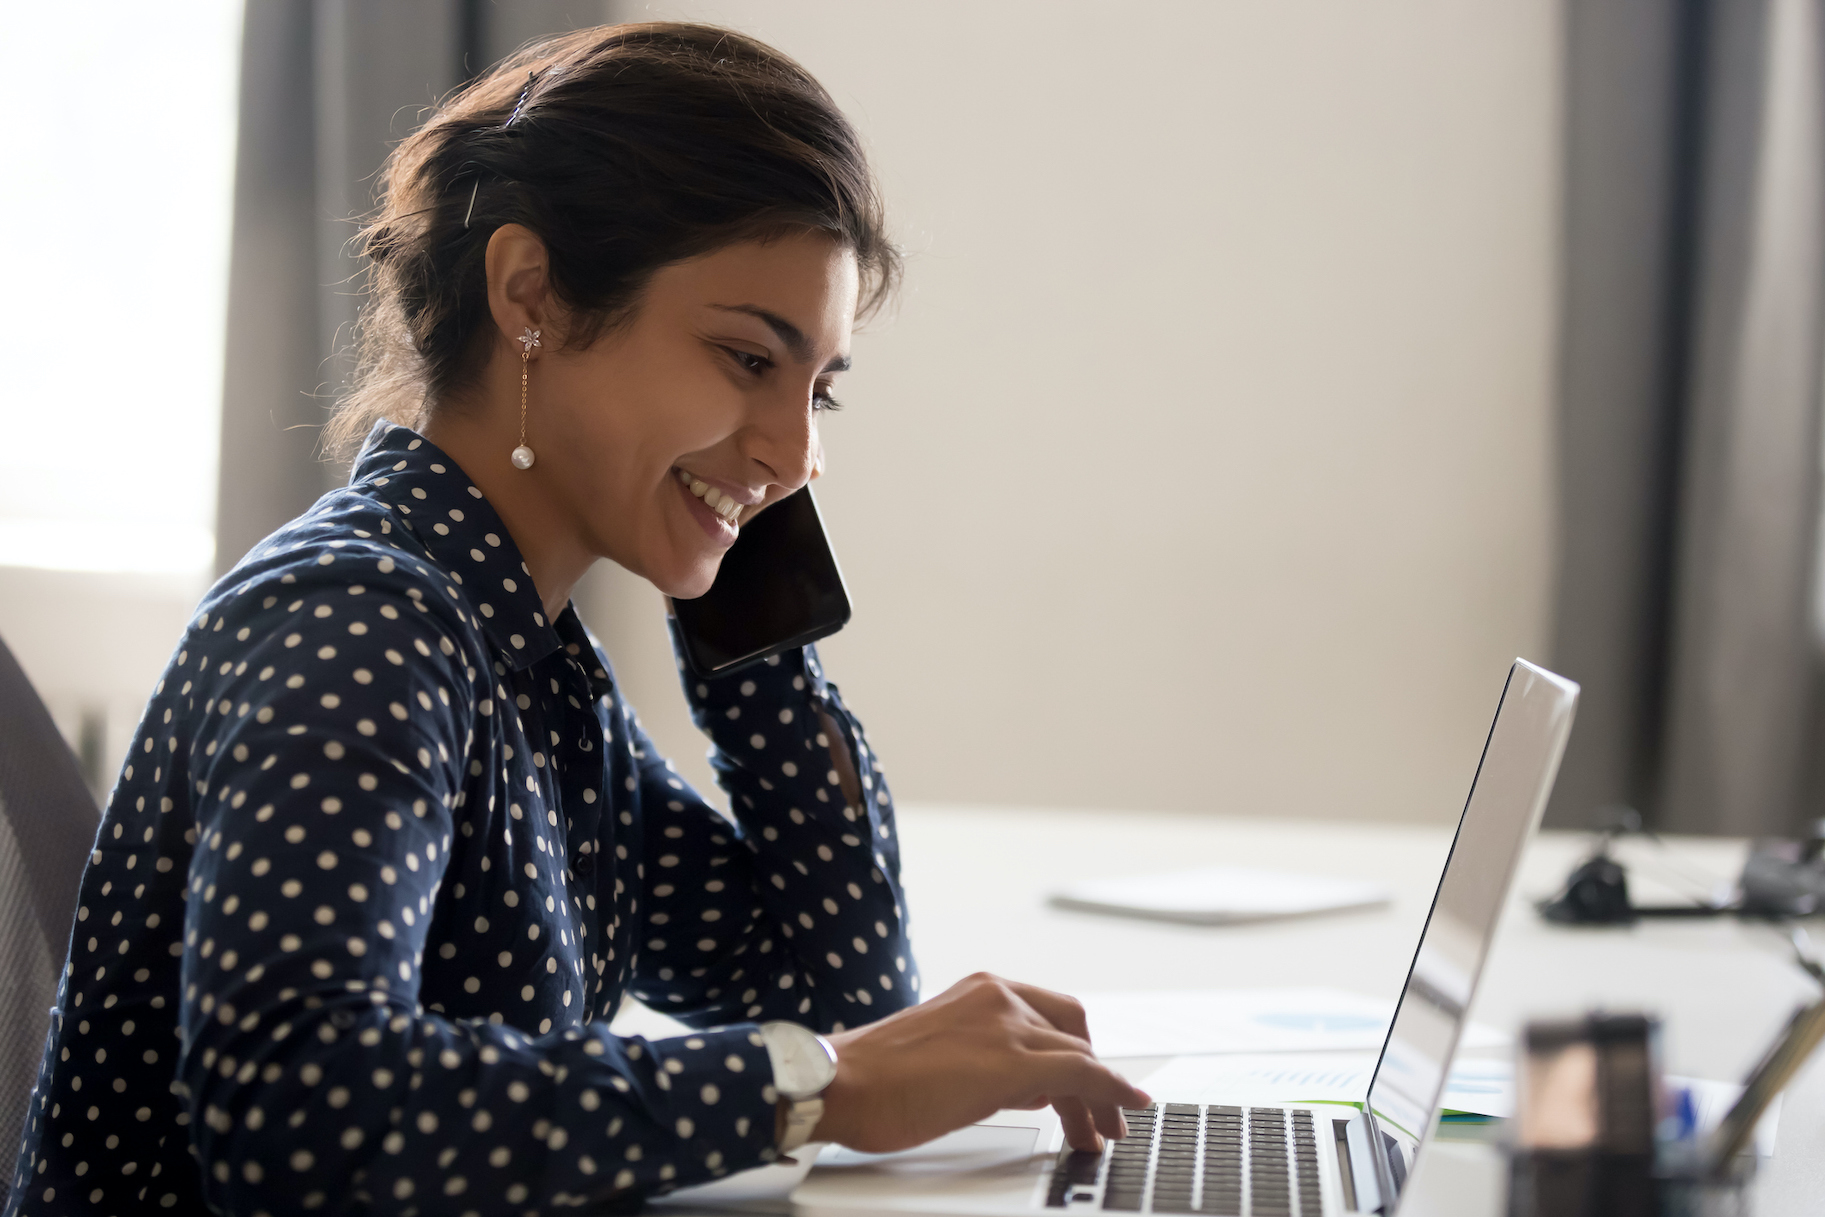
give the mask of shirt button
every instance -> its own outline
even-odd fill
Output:
[[[573,873],[580,875],[588,874],[593,868],[593,854],[585,854],[577,857],[573,860],[572,867]]]

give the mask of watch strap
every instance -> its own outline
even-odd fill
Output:
[[[790,1154],[810,1141],[824,1113],[825,1103],[820,1095],[789,1102],[786,1114],[785,1126],[777,1151],[782,1154]]]

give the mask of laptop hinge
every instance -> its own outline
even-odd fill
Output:
[[[1385,1150],[1378,1130],[1366,1110],[1356,1114],[1347,1121],[1346,1134],[1350,1179],[1355,1195],[1355,1208],[1358,1212],[1383,1214],[1391,1212],[1398,1195],[1385,1159]]]
[[[1346,1119],[1333,1119],[1332,1123],[1339,1178],[1345,1210],[1353,1212],[1360,1211],[1354,1186],[1353,1171],[1350,1154],[1348,1132],[1350,1121]]]

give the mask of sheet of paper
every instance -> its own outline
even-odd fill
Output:
[[[1393,1014],[1394,1002],[1331,988],[1208,990],[1094,993],[1079,995],[1087,1011],[1090,1034],[1099,1056],[1110,1058],[1258,1052],[1380,1050]],[[1499,1031],[1474,1022],[1464,1030],[1464,1048],[1504,1048],[1510,1039]]]
[[[1157,1101],[1209,1103],[1360,1103],[1366,1095],[1376,1058],[1374,1053],[1272,1053],[1177,1057],[1145,1077],[1140,1083]],[[1447,1111],[1511,1119],[1515,1109],[1514,1069],[1510,1059],[1473,1059],[1455,1061],[1448,1077],[1442,1105]],[[1666,1084],[1692,1091],[1699,1130],[1713,1130],[1742,1090],[1734,1083],[1667,1075]],[[1774,1155],[1780,1107],[1778,1097],[1758,1126],[1755,1139],[1757,1154],[1765,1159]]]
[[[1325,1102],[1359,1104],[1366,1094],[1376,1059],[1373,1053],[1277,1053],[1179,1058],[1146,1077],[1144,1085],[1157,1101],[1272,1103]],[[1443,1106],[1449,1112],[1508,1117],[1514,1108],[1513,1067],[1506,1059],[1457,1061],[1448,1077]]]
[[[1386,886],[1371,881],[1232,867],[1219,867],[1146,876],[1102,878],[1082,881],[1051,895],[1053,905],[1084,911],[1213,925],[1255,921],[1378,906],[1392,901],[1391,891]]]
[[[1313,1054],[1285,1053],[1179,1057],[1147,1076],[1143,1085],[1156,1101],[1202,1103],[1361,1102],[1375,1057],[1371,1052]]]

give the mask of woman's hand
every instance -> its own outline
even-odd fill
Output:
[[[1103,1135],[1121,1137],[1127,1133],[1119,1108],[1147,1106],[1152,1099],[1094,1058],[1082,1007],[1069,997],[979,973],[926,1002],[870,1025],[831,1036],[838,1055],[837,1075],[824,1094],[825,1112],[813,1136],[865,1152],[888,1152],[914,1146],[1008,1108],[1035,1109],[1049,1103],[1059,1112],[1068,1142],[1076,1149],[1101,1149]]]

